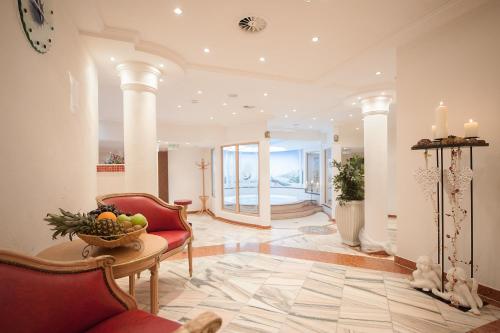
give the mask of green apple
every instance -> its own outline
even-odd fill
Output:
[[[139,213],[138,213],[134,215],[133,215],[130,220],[133,225],[138,225],[143,227],[144,226],[147,224],[147,220],[145,216]]]
[[[118,222],[132,221],[130,220],[132,219],[128,216],[124,214],[122,214],[117,217]]]

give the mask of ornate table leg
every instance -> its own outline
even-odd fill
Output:
[[[135,273],[130,275],[129,276],[129,293],[131,296],[135,298]]]
[[[158,269],[160,260],[159,256],[155,258],[155,260],[154,264],[150,269],[151,274],[150,281],[150,291],[151,313],[153,314],[157,314],[159,310],[158,289],[158,283],[159,279],[158,274]]]

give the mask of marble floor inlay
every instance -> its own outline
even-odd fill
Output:
[[[159,316],[184,323],[205,311],[213,311],[223,318],[222,333],[257,332],[295,333],[310,332],[326,333],[381,332],[466,332],[499,319],[500,309],[490,305],[483,307],[481,317],[458,310],[411,288],[405,275],[251,252],[241,252],[229,254],[194,258],[194,277],[188,277],[186,259],[162,261],[159,274],[160,306]],[[136,297],[141,308],[149,309],[149,275],[145,271],[136,283]],[[118,280],[119,285],[127,291],[128,278]]]

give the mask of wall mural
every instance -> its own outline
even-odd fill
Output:
[[[303,188],[303,150],[288,150],[290,151],[271,152],[270,159],[271,187],[282,187]]]

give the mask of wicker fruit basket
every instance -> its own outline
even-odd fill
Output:
[[[126,245],[138,239],[141,234],[145,233],[148,225],[147,223],[144,227],[138,230],[118,236],[118,238],[114,239],[106,239],[107,236],[100,236],[78,233],[77,236],[89,245],[108,248],[113,248]],[[112,238],[117,237],[116,235]]]

